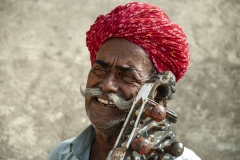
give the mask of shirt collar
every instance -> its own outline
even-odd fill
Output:
[[[75,157],[80,158],[80,157],[83,153],[84,151],[85,153],[86,148],[89,148],[91,146],[95,136],[95,130],[93,126],[91,125],[89,126],[79,135],[74,139],[70,145],[70,147],[72,151],[75,156]]]

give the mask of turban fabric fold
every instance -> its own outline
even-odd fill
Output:
[[[187,70],[189,63],[189,50],[186,36],[180,26],[172,22],[163,10],[156,6],[145,3],[132,2],[123,6],[119,6],[106,15],[102,15],[98,16],[95,22],[87,33],[86,42],[88,48],[90,52],[90,59],[93,66],[93,64],[97,53],[102,44],[112,37],[118,37],[123,38],[132,42],[138,45],[143,48],[148,55],[154,66],[156,70],[160,73],[164,71],[171,71],[176,77],[177,82],[184,75]]]

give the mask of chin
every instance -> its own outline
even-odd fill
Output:
[[[118,127],[122,127],[123,123],[125,120],[125,116],[123,117],[119,117],[107,116],[99,114],[95,114],[91,112],[87,112],[88,117],[90,120],[93,126],[98,128],[105,129],[115,128]]]
[[[91,123],[93,126],[99,133],[108,135],[109,136],[115,136],[119,134],[124,123],[125,117],[121,119],[117,119],[111,120],[113,119],[107,119],[99,116],[88,114],[87,114],[91,122]],[[99,118],[96,118],[97,117]]]
[[[91,122],[94,127],[101,129],[107,129],[118,128],[122,128],[123,122],[125,121],[121,120],[111,120],[111,121],[109,120],[104,122],[96,121],[98,122],[91,121],[91,118],[90,120]]]
[[[124,122],[127,115],[127,113],[114,108],[107,107],[100,105],[94,101],[93,102],[95,103],[91,103],[87,108],[86,106],[86,111],[87,115],[94,127],[102,129],[106,129],[117,128],[122,127],[123,123]]]
[[[110,138],[111,137],[117,137],[119,134],[122,128],[123,124],[122,120],[121,122],[117,123],[113,125],[112,124],[110,125],[107,124],[103,125],[96,124],[92,124],[93,126],[96,130],[96,131],[105,136]]]

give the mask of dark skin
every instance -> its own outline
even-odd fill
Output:
[[[101,47],[97,54],[95,62],[89,73],[86,87],[100,87],[104,93],[114,93],[120,97],[128,100],[138,93],[139,90],[144,83],[152,74],[152,64],[144,50],[139,46],[127,40],[120,38],[112,38],[104,43]],[[126,112],[120,110],[113,106],[108,106],[105,104],[100,102],[99,98],[107,102],[111,101],[106,97],[102,96],[97,98],[85,99],[86,107],[86,111],[89,118],[91,122],[96,130],[96,135],[92,145],[89,160],[105,160],[109,152],[113,147],[127,114]]]

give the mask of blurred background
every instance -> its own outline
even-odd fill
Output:
[[[77,135],[90,124],[86,115],[84,107],[84,100],[79,91],[79,85],[85,83],[90,66],[89,53],[85,45],[85,33],[98,15],[107,13],[118,5],[130,2],[126,0],[111,1],[107,0],[0,0],[0,159],[9,160],[37,160],[45,159],[51,149],[61,141]],[[177,91],[169,104],[169,108],[178,114],[179,120],[174,126],[177,136],[177,140],[181,142],[187,147],[191,149],[204,160],[240,160],[240,43],[240,0],[200,0],[196,1],[184,0],[138,0],[142,2],[148,2],[156,5],[163,9],[173,21],[181,26],[187,35],[190,47],[191,63],[188,71],[184,78],[177,83]]]

